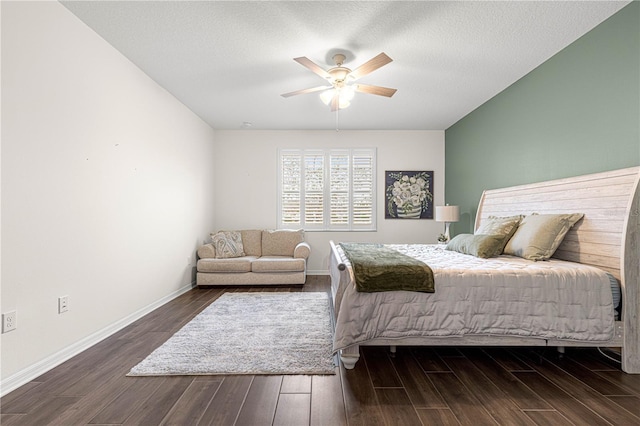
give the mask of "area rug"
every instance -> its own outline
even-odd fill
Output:
[[[129,372],[129,376],[267,374],[335,374],[334,361],[332,353],[332,328],[329,299],[327,293],[285,292],[225,293],[204,310]]]

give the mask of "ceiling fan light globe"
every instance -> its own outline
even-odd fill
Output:
[[[340,97],[341,99],[345,99],[346,101],[350,101],[354,98],[355,92],[355,90],[353,86],[344,86],[340,91]]]
[[[325,105],[329,105],[331,101],[335,95],[335,89],[332,89],[324,91],[319,95],[321,100]]]

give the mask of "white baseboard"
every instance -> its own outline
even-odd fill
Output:
[[[307,275],[329,275],[329,271],[327,270],[307,270]]]
[[[0,397],[5,395],[52,369],[78,354],[117,332],[156,309],[190,290],[195,287],[195,281],[154,302],[102,329],[78,341],[34,364],[8,377],[0,382]]]

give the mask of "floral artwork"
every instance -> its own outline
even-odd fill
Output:
[[[386,171],[386,195],[385,218],[414,219],[433,219],[433,171]]]

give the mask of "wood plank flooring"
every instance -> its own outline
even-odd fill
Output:
[[[640,425],[640,375],[627,375],[595,349],[568,349],[564,357],[560,359],[554,349],[449,347],[416,348],[400,346],[393,358],[386,348],[366,347],[354,371],[336,367],[337,374],[329,376],[217,376],[125,377],[130,369],[224,292],[257,291],[329,291],[328,276],[310,276],[304,286],[208,288],[192,290],[61,365],[2,398],[0,407],[2,425],[244,425],[252,426],[269,425],[394,425]]]

